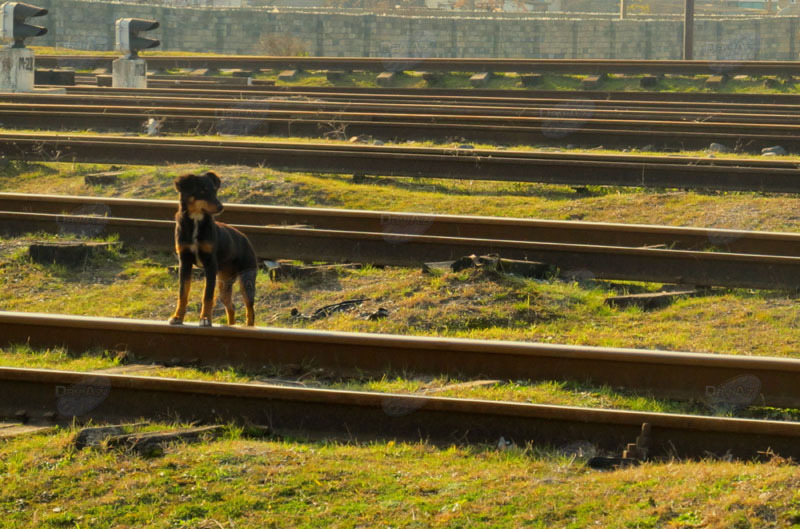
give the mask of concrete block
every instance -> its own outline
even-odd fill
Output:
[[[524,74],[520,76],[522,85],[527,87],[536,86],[541,82],[543,77],[542,74]]]
[[[607,78],[606,74],[601,74],[597,75],[590,75],[585,78],[581,80],[581,88],[585,90],[589,90],[598,88],[602,81],[603,81]]]
[[[493,72],[480,72],[482,73],[477,73],[470,77],[469,81],[472,86],[476,88],[485,87],[489,82],[493,76]]]
[[[0,91],[7,92],[32,92],[34,85],[34,51],[28,48],[2,48],[0,51]]]
[[[704,85],[709,88],[716,88],[720,87],[726,83],[729,77],[725,74],[720,75],[715,75],[709,76]]]
[[[112,66],[112,86],[116,88],[147,88],[147,68],[146,61],[142,59],[136,59],[120,58],[113,61]]]
[[[397,78],[397,72],[382,72],[377,76],[376,81],[379,86],[391,86]]]
[[[640,80],[640,86],[643,88],[649,88],[657,86],[662,77],[654,75],[644,75]]]
[[[300,70],[295,69],[291,70],[285,70],[280,72],[278,76],[278,80],[286,82],[293,81],[296,79],[300,72]]]

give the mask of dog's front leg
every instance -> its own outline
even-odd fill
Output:
[[[177,307],[173,315],[169,320],[169,324],[176,325],[182,324],[184,319],[187,307],[189,294],[191,286],[191,276],[194,257],[194,253],[188,248],[184,249],[182,247],[179,256],[180,267],[179,274],[179,279],[180,283],[179,290],[179,295]]]
[[[212,326],[212,312],[215,302],[214,298],[215,294],[217,268],[217,264],[213,254],[200,251],[199,256],[200,260],[203,265],[205,276],[205,282],[200,321],[200,326]]]

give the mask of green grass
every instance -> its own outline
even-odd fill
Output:
[[[797,468],[778,460],[765,464],[713,461],[650,464],[611,472],[595,472],[585,468],[584,460],[560,451],[567,448],[529,446],[500,451],[492,447],[433,447],[424,443],[342,443],[293,440],[247,440],[235,428],[222,440],[201,444],[172,446],[162,458],[148,459],[120,452],[89,449],[77,452],[69,446],[76,430],[68,429],[52,435],[36,435],[0,443],[0,511],[3,527],[130,527],[261,528],[268,527],[327,528],[380,527],[425,528],[429,527],[558,528],[600,527],[615,528],[654,527],[789,527],[800,522]]]

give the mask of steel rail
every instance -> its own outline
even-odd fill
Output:
[[[719,165],[681,164],[665,157],[646,162],[546,158],[534,153],[528,156],[518,153],[507,157],[504,151],[487,156],[456,149],[431,149],[426,155],[399,147],[385,149],[359,145],[358,150],[342,149],[340,145],[288,144],[266,146],[259,142],[235,142],[178,138],[145,138],[110,136],[80,136],[18,133],[0,135],[0,154],[10,159],[107,163],[217,163],[268,166],[289,171],[340,173],[547,183],[571,185],[615,185],[641,187],[666,187],[797,193],[800,188],[799,170],[792,166],[759,166],[743,167]],[[619,130],[606,133],[621,136]],[[686,133],[682,138],[687,139],[692,133]]]
[[[602,120],[589,118],[515,117],[503,116],[485,117],[473,115],[394,114],[298,111],[266,111],[259,116],[225,119],[217,115],[176,115],[163,112],[149,116],[138,112],[106,112],[50,111],[46,112],[6,110],[2,113],[5,126],[58,130],[94,129],[125,130],[140,128],[148,117],[159,117],[164,132],[187,132],[216,133],[230,129],[232,120],[249,135],[272,135],[322,137],[346,130],[348,135],[367,135],[386,139],[451,140],[455,136],[474,141],[496,141],[508,143],[524,143],[561,144],[566,137],[576,143],[626,147],[654,143],[686,148],[704,148],[714,141],[725,142],[752,150],[779,145],[791,150],[800,150],[800,125],[677,121],[669,122],[645,120]]]
[[[38,423],[51,419],[64,425],[76,420],[120,422],[142,418],[157,420],[267,425],[273,433],[345,438],[350,441],[385,439],[423,440],[439,444],[496,443],[499,435],[522,446],[528,443],[567,449],[574,442],[589,442],[601,449],[619,453],[640,434],[644,424],[649,425],[649,457],[671,457],[703,458],[713,455],[750,459],[768,457],[770,453],[793,458],[800,456],[800,423],[767,421],[554,406],[503,402],[242,384],[19,368],[0,368],[0,416],[15,417],[22,411]]]
[[[348,375],[358,372],[381,374],[393,371],[435,376],[488,377],[504,380],[563,380],[644,391],[659,397],[700,402],[713,406],[735,405],[738,397],[758,405],[800,408],[800,389],[796,383],[800,370],[800,360],[769,357],[760,357],[488,340],[476,340],[260,327],[252,328],[218,326],[203,328],[188,324],[180,326],[149,320],[107,318],[0,311],[0,343],[4,346],[23,343],[39,348],[63,347],[78,354],[95,349],[126,351],[138,358],[158,363],[175,363],[177,358],[187,363],[220,368],[230,366],[248,370],[261,370],[277,366],[295,365],[310,366]]]
[[[73,114],[87,115],[96,114],[143,118],[169,116],[201,120],[278,117],[300,118],[310,116],[341,118],[349,116],[374,118],[385,116],[408,116],[428,120],[452,116],[459,121],[470,120],[486,122],[500,119],[502,123],[535,122],[551,123],[556,120],[580,119],[588,123],[621,120],[625,122],[654,122],[654,128],[668,123],[692,126],[714,124],[747,124],[755,127],[767,125],[797,125],[800,121],[800,111],[767,113],[729,111],[709,112],[589,108],[576,104],[571,108],[556,105],[517,107],[478,105],[385,103],[359,102],[272,100],[253,100],[246,103],[223,100],[193,100],[191,106],[162,104],[118,98],[108,100],[104,103],[84,101],[73,96],[68,104],[39,101],[35,103],[0,102],[0,111],[4,118],[29,115],[39,116],[43,113],[57,118]],[[586,118],[575,118],[584,113]]]
[[[722,72],[755,75],[800,75],[800,62],[783,61],[630,60],[572,59],[398,58],[374,57],[369,58],[349,57],[300,57],[244,56],[209,57],[188,55],[184,56],[144,56],[151,69],[202,68],[289,69],[314,70],[357,70],[379,72],[388,71],[469,72],[489,72],[591,74],[611,73],[618,74],[657,74],[712,75]],[[36,60],[39,67],[52,68],[69,66],[81,68],[108,66],[116,57],[108,55],[43,55],[37,55]]]
[[[64,87],[68,94],[138,95],[149,94],[181,94],[188,97],[202,97],[213,94],[242,98],[259,97],[265,93],[275,92],[301,97],[313,94],[317,97],[341,98],[340,93],[349,98],[392,98],[396,100],[417,100],[425,98],[460,100],[477,100],[498,99],[522,101],[533,99],[573,99],[588,100],[600,104],[604,101],[625,101],[629,103],[675,105],[735,105],[784,106],[797,105],[800,95],[786,94],[754,94],[706,92],[606,91],[599,90],[585,91],[554,90],[470,89],[412,88],[320,87],[288,85],[271,86],[259,85],[246,86],[160,87],[156,86],[143,89],[112,88],[84,85]]]
[[[537,103],[571,104],[577,102],[589,102],[597,107],[619,105],[630,107],[649,107],[656,106],[675,109],[718,110],[734,107],[741,110],[749,107],[756,110],[795,111],[800,100],[800,95],[776,94],[733,94],[672,92],[536,91],[464,89],[392,89],[347,87],[253,86],[206,88],[158,88],[134,89],[85,86],[66,86],[67,96],[118,97],[142,98],[147,97],[213,98],[234,99],[238,100],[269,97],[323,98],[327,100],[348,101],[373,101],[457,103],[489,103],[524,106]],[[54,94],[19,94],[3,93],[2,98],[60,97]]]
[[[269,259],[288,258],[310,261],[323,259],[339,262],[352,262],[399,266],[418,266],[425,262],[453,260],[469,254],[499,254],[505,258],[545,262],[558,268],[563,276],[686,284],[693,285],[772,289],[797,289],[800,285],[800,257],[774,256],[644,248],[446,237],[435,236],[238,225],[239,229],[249,237],[260,257]],[[122,242],[137,246],[162,250],[173,250],[174,223],[167,221],[88,216],[0,212],[0,233],[15,235],[36,232],[102,235],[117,234]]]
[[[793,132],[800,121],[800,113],[706,112],[594,109],[577,104],[572,108],[549,106],[512,107],[357,103],[350,102],[286,101],[263,100],[232,104],[228,101],[214,106],[196,104],[190,107],[180,106],[120,104],[104,104],[0,103],[4,121],[28,118],[23,124],[33,126],[43,113],[58,119],[75,116],[87,119],[109,117],[141,119],[155,117],[207,120],[215,120],[277,117],[295,120],[310,118],[343,120],[347,119],[375,121],[397,117],[434,122],[438,120],[483,124],[520,125],[541,124],[546,127],[557,121],[566,124],[573,120],[582,124],[604,124],[619,120],[627,126],[646,126],[650,128],[683,127],[725,131],[735,130],[742,135],[758,133],[766,129]]]
[[[664,245],[672,249],[702,250],[714,248],[729,252],[800,257],[800,233],[788,233],[667,226],[530,219],[522,218],[468,216],[400,212],[275,206],[227,203],[219,219],[230,224],[259,226],[274,225],[302,225],[329,230],[358,231],[392,234],[430,235],[437,236],[635,247]],[[158,220],[173,219],[176,209],[176,201],[11,193],[0,193],[0,211],[29,213],[66,214],[96,213],[102,216]]]

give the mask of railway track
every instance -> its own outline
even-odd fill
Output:
[[[124,136],[0,133],[0,155],[12,160],[144,164],[185,163],[238,164],[305,172],[527,182],[573,185],[613,185],[641,187],[732,190],[794,193],[800,190],[799,170],[794,162],[713,158],[617,156],[609,157],[528,151],[488,150],[301,143],[279,143],[181,138],[148,138]]]
[[[209,84],[205,83],[186,86],[160,81],[145,89],[133,89],[102,87],[91,85],[64,86],[68,94],[116,94],[120,95],[167,94],[179,93],[201,97],[215,93],[219,95],[225,94],[241,98],[258,97],[266,93],[274,93],[293,96],[340,98],[384,99],[406,100],[475,101],[498,100],[523,102],[540,99],[588,100],[600,105],[611,102],[625,101],[632,104],[647,105],[659,104],[664,106],[695,105],[717,106],[722,105],[755,105],[759,107],[780,106],[796,106],[800,100],[800,95],[786,94],[721,93],[713,92],[684,92],[577,90],[525,90],[491,89],[403,88],[343,87],[329,86],[321,87],[290,85],[275,85],[257,84],[249,85]]]
[[[759,125],[797,125],[800,121],[800,110],[773,107],[760,111],[749,105],[734,106],[728,105],[713,109],[683,109],[643,106],[639,108],[623,104],[608,105],[595,107],[593,102],[582,100],[567,100],[507,106],[483,103],[458,104],[442,102],[399,103],[346,100],[301,99],[272,96],[244,101],[220,98],[142,97],[136,98],[113,96],[47,95],[21,96],[15,94],[0,94],[0,108],[5,116],[51,113],[56,116],[63,115],[116,114],[142,117],[165,116],[193,117],[199,120],[212,118],[239,117],[267,118],[271,116],[283,117],[288,113],[297,119],[315,115],[323,116],[332,115],[379,118],[386,116],[425,116],[430,119],[447,117],[471,120],[479,118],[535,119],[546,123],[558,120],[580,119],[603,121],[653,121],[659,123],[688,124],[697,123],[721,126],[734,124]]]
[[[470,378],[487,377],[503,380],[558,380],[609,386],[635,392],[645,392],[658,397],[703,403],[713,409],[734,410],[753,404],[761,406],[800,408],[800,391],[796,382],[800,369],[800,360],[779,358],[725,355],[484,340],[475,340],[270,328],[176,326],[156,321],[11,312],[0,312],[0,346],[23,343],[38,348],[64,347],[78,355],[90,350],[128,351],[136,358],[163,364],[183,363],[219,368],[232,367],[254,371],[283,366],[305,366],[341,376],[365,373],[379,376],[386,373],[403,372],[433,376],[445,375]]]
[[[590,103],[597,108],[617,108],[703,111],[748,110],[771,112],[795,112],[800,101],[800,95],[776,94],[728,94],[677,92],[540,91],[439,89],[435,88],[416,89],[388,88],[278,86],[166,87],[149,87],[145,89],[135,89],[82,86],[67,86],[66,97],[79,95],[87,98],[110,97],[133,99],[163,97],[189,99],[231,99],[238,100],[268,98],[323,99],[327,101],[394,103],[433,103],[439,105],[490,104],[504,106],[527,107],[532,105]],[[1,94],[5,101],[11,98],[54,98],[66,96],[56,94]]]
[[[236,225],[250,239],[260,258],[272,260],[283,258],[311,261],[355,262],[382,265],[416,267],[426,262],[454,260],[466,255],[500,254],[503,258],[541,262],[557,267],[563,277],[639,281],[704,286],[719,286],[735,288],[784,289],[794,290],[800,287],[800,257],[795,257],[611,246],[450,237],[264,226]],[[74,215],[0,212],[0,233],[12,236],[35,232],[80,234],[98,236],[116,234],[122,242],[138,247],[169,251],[173,250],[174,222],[167,221]]]
[[[444,110],[434,106],[401,108],[388,106],[352,108],[311,106],[294,103],[287,105],[280,103],[273,109],[269,103],[251,103],[249,107],[227,108],[195,106],[191,108],[177,107],[115,105],[79,105],[7,103],[1,107],[3,126],[32,129],[124,131],[139,130],[150,117],[158,119],[163,132],[177,133],[331,137],[370,136],[387,140],[405,140],[476,141],[518,144],[562,144],[567,141],[577,144],[622,147],[651,145],[672,149],[702,149],[718,141],[740,150],[753,151],[776,145],[792,150],[800,150],[800,124],[797,119],[783,115],[729,113],[721,115],[596,110],[580,104],[559,109],[551,107],[514,112],[502,111],[494,113],[475,108],[453,107]]]
[[[155,56],[149,55],[145,57],[150,69],[208,69],[239,68],[254,71],[263,69],[274,70],[296,69],[301,70],[354,70],[378,72],[390,71],[463,72],[559,73],[564,74],[660,74],[694,75],[712,75],[721,72],[760,76],[771,75],[775,76],[800,75],[800,63],[788,61],[626,60],[580,59],[508,59],[464,58],[308,57],[244,56],[209,57],[205,56]],[[57,68],[70,67],[81,69],[109,67],[116,57],[112,55],[55,55],[41,54],[36,57],[37,66],[43,68]]]
[[[94,89],[90,87],[67,87],[67,94],[10,93],[0,94],[0,100],[10,103],[72,105],[109,105],[126,106],[229,107],[258,110],[265,107],[290,109],[317,108],[338,110],[352,109],[369,111],[423,109],[434,109],[462,113],[472,109],[483,114],[516,115],[548,115],[567,117],[570,111],[596,114],[629,112],[639,116],[664,115],[690,120],[715,118],[719,116],[747,117],[756,114],[755,119],[762,115],[774,119],[785,118],[789,120],[800,114],[795,103],[775,104],[758,104],[746,101],[739,102],[648,100],[625,98],[628,93],[636,96],[636,92],[624,92],[601,99],[591,93],[569,92],[538,92],[518,94],[508,91],[497,97],[468,95],[441,96],[434,90],[411,94],[345,88],[332,91],[326,88],[298,87],[272,87],[255,89],[251,92],[243,92],[234,88],[206,89]]]
[[[76,419],[117,423],[145,418],[157,420],[267,425],[272,433],[334,437],[355,441],[387,439],[423,440],[439,444],[496,443],[500,436],[520,446],[530,443],[568,450],[577,443],[617,453],[640,436],[640,444],[651,458],[727,456],[751,460],[773,454],[796,458],[800,455],[800,424],[796,423],[577,408],[514,403],[226,383],[0,367],[0,416],[26,418],[29,422],[69,424]]]
[[[800,257],[800,233],[790,233],[610,223],[450,215],[380,211],[295,207],[226,203],[223,212],[216,218],[230,224],[255,226],[282,225],[357,232],[383,233],[388,236],[405,234],[502,240],[510,240],[631,247],[660,246],[672,249],[701,251],[711,249],[734,253]],[[176,209],[176,201],[13,193],[0,193],[0,211],[7,212],[75,215],[86,214],[132,219],[173,220]]]

